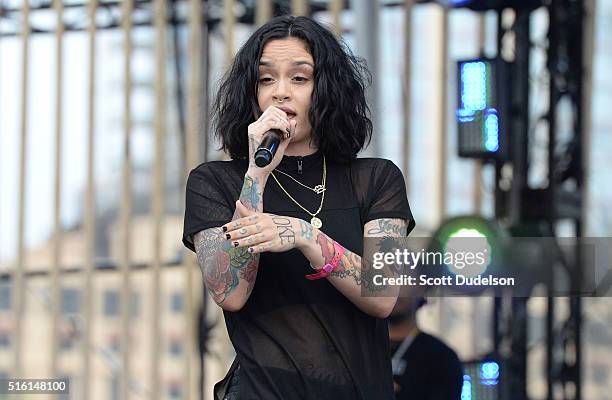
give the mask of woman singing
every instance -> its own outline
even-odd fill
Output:
[[[190,172],[187,187],[183,243],[196,253],[208,292],[224,311],[228,332],[237,354],[238,367],[227,399],[365,399],[394,399],[386,318],[393,308],[398,295],[387,297],[362,296],[362,288],[373,283],[361,274],[364,236],[391,237],[406,236],[414,227],[401,172],[390,160],[355,157],[371,138],[372,128],[364,93],[370,75],[364,65],[326,29],[308,17],[281,16],[259,28],[240,49],[216,96],[213,115],[214,132],[233,160],[203,163]],[[253,161],[253,156],[266,131],[282,132],[280,145],[270,165],[260,168]]]

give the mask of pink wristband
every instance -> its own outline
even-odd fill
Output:
[[[344,249],[341,245],[334,241],[333,242],[335,252],[333,257],[330,263],[325,264],[317,273],[305,275],[305,278],[309,280],[315,280],[319,279],[324,278],[330,275],[333,270],[337,267],[344,253]]]

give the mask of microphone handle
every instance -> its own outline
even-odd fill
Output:
[[[277,150],[280,143],[280,138],[278,130],[270,130],[264,134],[262,141],[258,147],[254,155],[255,164],[259,167],[262,168],[270,164]]]

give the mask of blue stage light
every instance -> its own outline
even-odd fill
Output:
[[[504,125],[508,100],[504,89],[507,66],[502,60],[494,59],[476,59],[458,62],[458,108],[456,112],[458,127],[458,152],[461,157],[473,158],[496,159],[503,160],[506,155],[506,135]]]
[[[486,150],[490,152],[496,152],[499,148],[499,119],[497,114],[497,110],[493,109],[489,109],[485,117],[485,123],[484,127],[485,129],[484,146]]]
[[[481,364],[480,371],[481,384],[485,385],[497,385],[500,371],[499,365],[497,362],[489,361],[490,362],[485,362]]]
[[[479,61],[477,62],[466,62],[461,67],[461,101],[462,109],[468,111],[474,111],[483,110],[487,104],[487,68],[484,62]]]
[[[463,378],[463,383],[461,393],[461,400],[472,400],[472,388],[471,377],[468,375],[464,375]]]

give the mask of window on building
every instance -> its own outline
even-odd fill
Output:
[[[114,335],[110,337],[109,342],[110,347],[113,351],[117,353],[120,351],[121,347],[121,340],[119,336],[115,335]]]
[[[178,291],[176,291],[172,293],[171,298],[171,311],[177,313],[182,313],[184,309],[184,297],[182,293]]]
[[[72,349],[74,346],[75,339],[69,334],[67,333],[63,333],[65,334],[61,334],[60,339],[60,346],[59,346],[62,351],[66,351]]]
[[[138,318],[138,317],[140,313],[140,295],[138,292],[134,292],[131,294],[130,313],[130,318],[134,319]]]
[[[9,285],[3,284],[1,285],[0,286],[0,311],[5,310],[10,310],[11,306],[11,289]]]
[[[75,288],[61,288],[60,300],[61,310],[62,314],[75,314],[79,313],[81,300],[80,295],[80,290]]]
[[[9,332],[5,331],[0,331],[0,348],[6,348],[10,347],[11,343],[11,338]]]
[[[178,339],[171,339],[169,343],[169,352],[174,356],[181,356],[183,351],[183,346],[182,342]]]
[[[180,384],[178,383],[171,383],[169,386],[168,390],[168,394],[171,400],[172,399],[178,399],[182,398],[182,389]]]
[[[120,378],[118,373],[114,372],[111,377],[109,390],[110,394],[110,399],[115,400],[119,400],[120,398]]]
[[[108,317],[115,317],[119,316],[120,310],[119,298],[119,294],[117,290],[112,289],[104,290],[103,305],[103,314]]]
[[[108,317],[115,317],[119,316],[121,312],[120,295],[119,291],[114,289],[109,289],[104,291],[103,298],[103,314]],[[130,318],[134,319],[138,317],[140,313],[140,294],[137,292],[133,292],[130,297]]]

